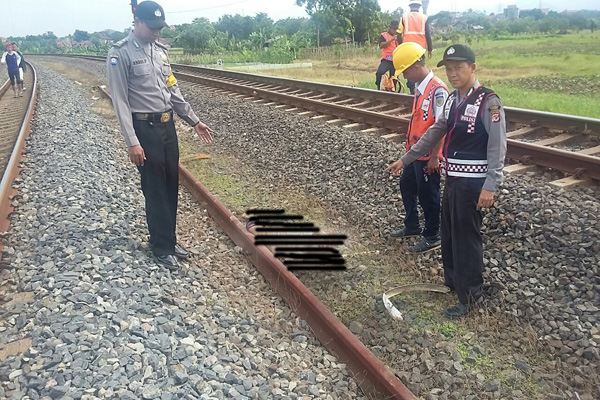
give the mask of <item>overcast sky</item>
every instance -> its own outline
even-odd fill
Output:
[[[130,12],[130,0],[5,0],[0,11],[0,36],[23,36],[29,34],[40,34],[51,30],[58,36],[65,36],[77,29],[93,32],[108,29],[122,30],[129,26],[132,19]],[[205,17],[213,21],[225,14],[234,14],[253,15],[259,12],[265,12],[275,20],[288,17],[301,17],[306,15],[303,9],[295,5],[295,0],[213,0],[209,1],[187,0],[162,0],[168,24],[177,24],[189,22],[198,17]],[[506,4],[516,4],[522,9],[539,7],[540,0],[491,0],[484,2],[480,0],[431,0],[428,14],[432,15],[442,10],[463,11],[471,8],[484,11],[499,13]],[[541,0],[542,7],[561,11],[565,9],[600,9],[600,0]],[[382,10],[393,10],[399,7],[407,8],[407,0],[378,0]]]

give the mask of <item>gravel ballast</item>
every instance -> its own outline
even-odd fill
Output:
[[[74,83],[38,64],[40,91],[24,170],[17,184],[19,194],[4,252],[12,267],[2,272],[3,283],[12,284],[12,301],[2,305],[3,318],[0,322],[0,345],[31,339],[31,346],[23,353],[10,356],[0,363],[0,398],[21,399],[314,399],[363,399],[346,367],[319,345],[306,323],[295,316],[206,214],[185,192],[180,196],[179,239],[193,255],[176,274],[154,264],[147,247],[147,232],[137,169],[131,165],[117,129],[90,111],[91,103]]]
[[[410,326],[390,324],[379,300],[381,293],[373,293],[372,309],[378,321],[372,326],[353,325],[354,330],[375,353],[391,361],[401,377],[417,395],[429,398],[523,398],[526,384],[535,386],[536,398],[600,399],[599,364],[600,249],[599,192],[597,187],[563,190],[548,185],[557,173],[536,171],[524,175],[508,176],[497,196],[495,208],[485,212],[484,220],[486,281],[490,286],[488,308],[502,319],[505,328],[478,338],[471,331],[464,334],[466,348],[458,352],[445,338],[427,331],[414,331]],[[384,168],[400,156],[399,149],[384,139],[365,136],[268,107],[234,99],[182,83],[182,90],[203,120],[216,130],[217,136],[211,152],[235,155],[261,172],[262,188],[288,182],[323,200],[337,213],[365,232],[365,237],[375,233],[384,239],[390,231],[401,226],[403,210],[396,179],[383,172]],[[471,366],[487,362],[495,342],[511,349],[510,360],[498,378],[488,379]],[[439,252],[416,256],[407,255],[399,264],[411,263],[425,270],[440,268]],[[349,273],[340,278],[342,284],[354,287],[361,274]],[[535,348],[537,365],[531,365],[523,359],[526,348]],[[104,66],[81,60],[87,70],[103,73]],[[315,283],[311,288],[316,292],[330,289]],[[397,242],[390,242],[388,246],[404,246]]]

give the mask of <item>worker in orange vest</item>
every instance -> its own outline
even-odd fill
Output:
[[[382,33],[379,37],[379,47],[382,51],[381,61],[376,73],[376,84],[377,90],[381,90],[381,81],[384,74],[389,71],[389,76],[391,77],[395,75],[395,71],[393,63],[393,52],[397,47],[399,45],[398,38],[399,21],[391,21],[388,31]]]
[[[440,229],[440,161],[442,157],[443,140],[440,140],[431,152],[426,153],[405,167],[401,176],[400,183],[401,194],[405,209],[404,229],[392,232],[390,236],[402,238],[413,236],[421,236],[420,242],[410,248],[410,251],[419,253],[433,250],[441,246]],[[435,122],[442,113],[448,94],[448,89],[444,82],[433,74],[425,65],[425,56],[426,51],[421,45],[411,42],[404,42],[394,51],[393,61],[397,74],[403,73],[404,78],[416,83],[416,91],[413,103],[412,114],[407,132],[406,143],[406,153],[412,148]],[[425,218],[425,225],[423,231],[420,227],[417,200],[423,210]]]
[[[402,16],[402,26],[403,30],[402,35],[402,43],[411,42],[416,43],[426,49],[427,49],[428,57],[431,58],[433,51],[433,46],[431,36],[429,21],[427,16],[419,11],[422,5],[422,0],[410,0],[409,4],[410,12]],[[407,81],[407,86],[410,90],[410,94],[414,94],[414,90],[415,86],[414,82]]]

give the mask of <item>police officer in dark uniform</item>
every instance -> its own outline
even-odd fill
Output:
[[[483,268],[483,242],[481,233],[482,217],[481,209],[492,207],[494,195],[501,182],[507,143],[505,115],[502,103],[493,91],[482,86],[476,78],[475,54],[469,47],[457,44],[447,48],[438,67],[445,65],[447,77],[455,90],[446,100],[443,113],[414,146],[399,160],[388,167],[394,174],[398,174],[402,168],[427,153],[445,136],[443,155],[447,178],[442,201],[441,244],[446,286],[456,291],[460,303],[444,312],[449,319],[459,317],[469,312],[470,302],[482,300]]]
[[[129,152],[130,160],[137,166],[141,176],[141,185],[146,201],[146,215],[150,236],[150,246],[157,262],[174,271],[178,266],[177,258],[184,259],[188,257],[188,252],[176,243],[176,221],[178,197],[178,168],[179,156],[178,141],[173,120],[173,111],[193,127],[199,138],[209,144],[212,140],[212,130],[201,122],[181,94],[171,69],[167,49],[157,41],[162,28],[166,26],[164,9],[154,1],[144,1],[138,5],[134,12],[134,29],[128,37],[115,44],[109,53],[107,64],[108,79],[114,108]]]

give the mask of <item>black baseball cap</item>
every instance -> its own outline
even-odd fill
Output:
[[[138,18],[143,22],[151,29],[159,29],[168,25],[165,21],[165,14],[163,8],[157,3],[153,1],[143,1],[137,5],[137,7],[134,12],[134,16]]]
[[[436,65],[439,67],[443,66],[447,60],[464,61],[475,63],[475,55],[473,51],[467,46],[459,44],[449,46],[445,51],[442,60]]]

